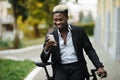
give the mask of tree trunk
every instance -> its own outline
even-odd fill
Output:
[[[14,44],[13,48],[15,49],[19,47],[19,34],[17,26],[17,18],[16,13],[17,15],[15,5],[12,5],[13,9],[14,22],[14,26],[15,34],[14,40]]]

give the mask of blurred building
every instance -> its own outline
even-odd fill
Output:
[[[1,36],[3,41],[4,40],[8,39],[13,40],[14,38],[14,33],[13,29],[14,29],[13,25],[14,21],[13,15],[8,13],[8,9],[11,8],[11,4],[7,1],[9,0],[0,0],[0,38]]]
[[[95,42],[103,47],[104,47],[105,51],[113,56],[114,59],[120,60],[120,0],[98,0],[97,11],[98,9],[97,14],[96,25],[94,32],[95,36],[94,39],[95,37]]]

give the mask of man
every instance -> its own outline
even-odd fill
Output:
[[[97,73],[101,75],[101,77],[105,77],[107,76],[107,72],[102,68],[104,67],[103,65],[100,61],[90,41],[83,28],[82,27],[78,27],[72,26],[68,24],[68,10],[67,6],[63,5],[58,5],[54,7],[53,12],[53,22],[56,27],[56,29],[48,34],[46,35],[50,35],[49,34],[54,36],[55,40],[53,39],[51,40],[49,36],[47,36],[45,41],[44,48],[41,55],[41,58],[43,62],[47,62],[51,54],[51,60],[53,63],[52,68],[53,66],[53,72],[55,80],[85,80],[85,79],[89,80],[89,74],[87,68],[85,59],[83,53],[83,49],[84,49],[89,58],[92,62],[96,68],[97,69]]]

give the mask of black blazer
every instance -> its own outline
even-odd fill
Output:
[[[96,68],[101,67],[103,67],[103,65],[100,61],[96,53],[96,52],[92,46],[91,42],[90,41],[83,28],[81,27],[79,27],[71,26],[72,30],[71,28],[71,31],[73,41],[73,45],[78,59],[79,65],[78,65],[86,76],[86,72],[88,76],[88,72],[85,59],[83,53],[83,49],[84,49],[86,53]],[[55,72],[59,67],[59,66],[61,63],[60,51],[59,44],[59,39],[57,30],[56,29],[51,33],[54,35],[55,39],[57,42],[57,46],[52,49],[47,56],[44,52],[45,51],[42,51],[41,58],[41,59],[43,62],[47,62],[50,56],[51,53],[51,60],[54,64],[53,65],[53,71]],[[44,45],[45,47],[45,44]]]

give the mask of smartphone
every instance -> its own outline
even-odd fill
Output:
[[[55,41],[54,36],[52,34],[48,34],[47,36],[50,41]]]

